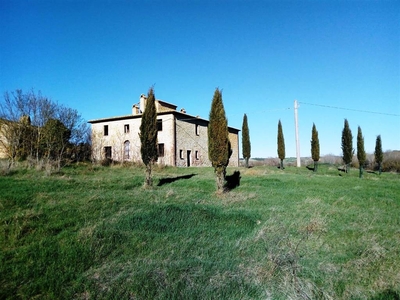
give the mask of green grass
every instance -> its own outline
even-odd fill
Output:
[[[353,168],[349,174],[340,174],[334,166],[320,164],[318,175],[304,168],[287,167],[284,171],[269,167],[240,168],[241,178],[240,186],[223,195],[217,195],[214,174],[212,168],[160,168],[155,171],[155,185],[162,179],[173,179],[151,189],[143,189],[144,170],[136,167],[96,167],[81,165],[64,168],[62,173],[50,176],[33,170],[20,169],[0,177],[0,299],[312,299],[400,299],[400,175],[393,173],[373,174],[365,172],[365,178],[359,179],[357,170]]]

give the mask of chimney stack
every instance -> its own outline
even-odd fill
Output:
[[[141,94],[140,99],[140,113],[143,113],[145,109],[147,98],[144,94]]]
[[[132,115],[136,115],[140,114],[140,110],[138,105],[136,104],[135,103],[132,107]]]

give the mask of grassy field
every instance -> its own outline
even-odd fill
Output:
[[[400,175],[393,173],[374,174],[366,173],[364,179],[359,179],[357,170],[353,169],[350,174],[339,173],[334,166],[320,165],[318,175],[304,168],[289,167],[282,171],[272,167],[239,168],[241,175],[240,186],[223,195],[216,195],[214,175],[212,168],[159,168],[155,173],[156,186],[152,189],[143,189],[144,171],[140,168],[115,166],[99,167],[81,165],[64,168],[62,173],[49,176],[34,170],[20,169],[0,177],[0,299],[376,299],[400,299]],[[229,175],[236,169],[228,169]]]

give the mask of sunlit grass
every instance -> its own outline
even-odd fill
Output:
[[[155,170],[155,188],[143,189],[144,170],[136,167],[97,167],[82,165],[65,168],[62,173],[49,176],[37,171],[21,169],[0,177],[0,231],[1,259],[0,298],[81,299],[286,299],[398,299],[400,292],[400,207],[399,174],[384,173],[380,176],[366,173],[364,179],[359,179],[357,169],[343,175],[334,166],[321,164],[317,175],[304,168],[287,167],[284,171],[271,167],[240,168],[241,176],[240,186],[222,195],[217,194],[213,170],[209,168],[160,168]]]

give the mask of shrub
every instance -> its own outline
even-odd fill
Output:
[[[382,171],[387,172],[400,172],[400,151],[388,151],[383,155],[382,170]],[[378,170],[378,166],[374,166],[376,167],[376,170]]]
[[[338,156],[336,156],[332,154],[328,154],[320,158],[320,162],[323,163],[335,165],[339,165],[342,164],[342,158]]]

